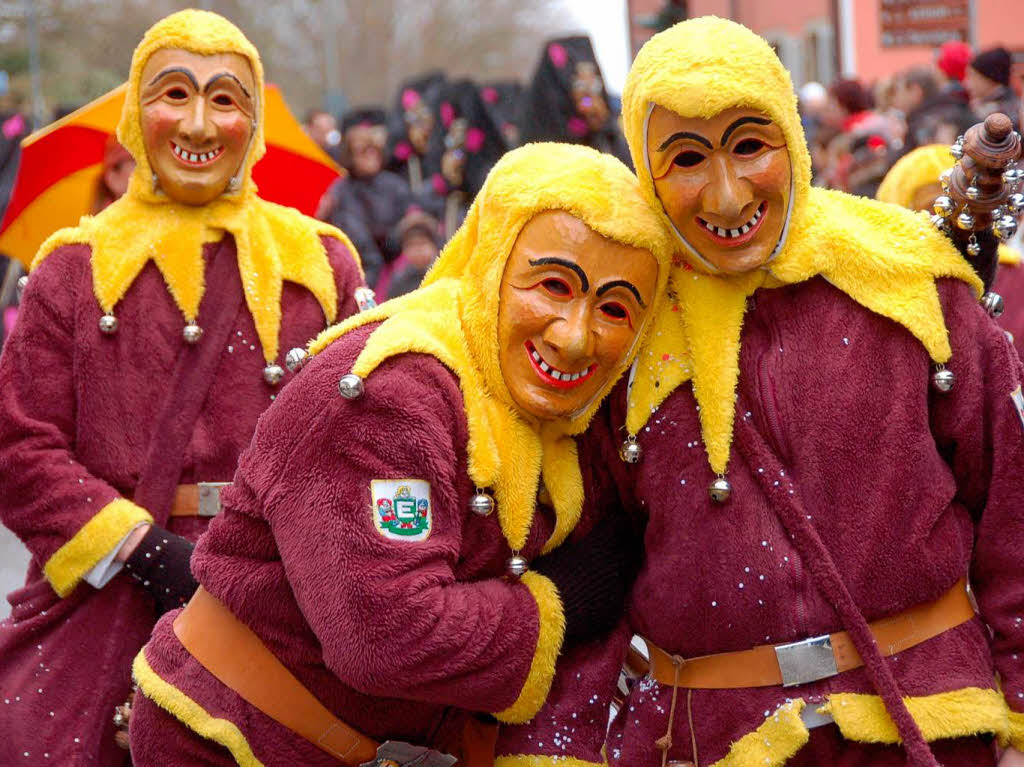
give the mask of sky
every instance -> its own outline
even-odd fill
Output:
[[[578,22],[580,29],[590,35],[608,90],[619,95],[624,84],[629,65],[629,47],[627,27],[626,0],[560,0]]]

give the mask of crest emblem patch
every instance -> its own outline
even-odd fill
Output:
[[[375,527],[382,536],[391,540],[408,542],[421,541],[428,538],[432,527],[432,510],[430,496],[430,482],[418,479],[382,480],[371,480],[371,495]]]
[[[1018,386],[1010,395],[1019,418],[1021,422],[1022,429],[1024,429],[1024,393],[1022,393],[1022,387]]]

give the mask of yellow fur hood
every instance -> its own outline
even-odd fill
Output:
[[[123,111],[118,128],[118,139],[137,160],[127,194],[94,217],[84,216],[78,227],[58,231],[43,244],[33,262],[33,268],[60,245],[80,243],[90,245],[94,292],[102,309],[110,314],[148,261],[154,260],[186,322],[195,321],[204,289],[203,246],[230,233],[234,238],[246,301],[256,325],[266,361],[277,359],[282,281],[289,280],[305,286],[316,296],[329,323],[336,320],[337,294],[333,272],[319,236],[339,238],[357,258],[349,239],[335,228],[259,198],[252,177],[252,168],[265,151],[263,120],[263,71],[258,52],[239,29],[222,17],[206,11],[186,10],[171,15],[151,26],[134,52]],[[207,206],[191,206],[174,202],[158,189],[147,157],[141,130],[140,93],[142,71],[154,51],[175,47],[201,55],[238,53],[249,61],[257,84],[255,130],[235,185]]]
[[[759,288],[772,288],[822,276],[863,306],[904,326],[920,340],[936,363],[947,362],[951,353],[934,280],[948,275],[971,283],[980,294],[981,283],[949,241],[929,225],[927,214],[915,214],[886,204],[810,186],[810,159],[797,110],[797,100],[787,71],[765,41],[739,24],[710,16],[682,22],[648,40],[634,61],[622,96],[625,133],[644,195],[671,233],[681,254],[669,279],[676,310],[662,310],[639,356],[626,425],[635,434],[669,393],[691,378],[700,413],[704,441],[712,469],[719,474],[726,472],[731,446],[742,325],[747,297]],[[780,126],[786,138],[792,167],[792,193],[787,223],[771,260],[762,269],[734,277],[719,275],[676,230],[656,194],[647,158],[646,135],[648,117],[655,103],[686,117],[710,118],[728,108],[745,107],[761,110]]]
[[[524,417],[513,404],[499,366],[497,322],[500,284],[507,260],[522,228],[534,215],[547,210],[565,210],[585,222],[591,229],[617,242],[650,251],[659,263],[658,295],[664,295],[671,245],[659,221],[640,195],[635,177],[617,159],[580,145],[531,144],[506,154],[492,170],[462,225],[447,245],[419,289],[352,318],[320,335],[310,347],[313,354],[352,328],[382,320],[353,366],[353,373],[365,378],[386,358],[406,352],[431,354],[459,376],[469,428],[469,473],[478,487],[493,488],[503,532],[514,551],[522,547],[529,531],[541,478],[550,493],[558,524],[546,548],[553,548],[572,531],[582,509],[583,489],[573,436],[583,430],[615,381],[611,380],[597,398],[572,419],[538,424]],[[633,354],[618,371],[624,372]]]

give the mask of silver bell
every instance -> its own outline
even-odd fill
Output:
[[[194,322],[189,322],[183,329],[182,334],[184,341],[189,344],[196,344],[201,338],[203,334],[203,329]]]
[[[947,170],[940,174],[939,179],[941,186],[944,191],[948,191],[948,190],[952,175],[952,170]]]
[[[1011,216],[1004,216],[992,222],[992,230],[996,237],[1004,241],[1010,239],[1016,234],[1018,226],[1016,219]]]
[[[1007,184],[1014,185],[1019,184],[1024,178],[1024,170],[1014,168],[1004,171],[1002,178]]]
[[[970,200],[974,201],[978,200],[981,196],[981,190],[976,187],[972,185],[966,188],[965,193],[966,197]]]
[[[509,575],[518,578],[528,571],[529,567],[528,561],[523,557],[517,554],[515,554],[506,561],[506,569]]]
[[[935,213],[943,218],[947,218],[952,215],[954,208],[954,204],[951,198],[946,195],[941,195],[934,200],[933,205],[933,209]]]
[[[981,305],[991,317],[996,318],[1000,317],[1004,311],[1004,302],[1002,297],[997,293],[990,291],[982,295]]]
[[[944,232],[948,232],[950,228],[949,221],[938,214],[934,214],[930,220],[931,224],[937,229]]]
[[[975,224],[975,219],[973,215],[965,210],[957,217],[956,222],[957,227],[963,230],[970,230],[974,228]]]
[[[473,495],[470,501],[470,509],[479,516],[486,517],[492,513],[495,507],[495,501],[490,495],[479,490],[477,493]]]
[[[308,360],[308,353],[303,347],[295,347],[288,352],[285,359],[285,365],[290,372],[295,373],[302,369]]]
[[[268,364],[263,371],[263,377],[265,382],[273,386],[277,385],[283,378],[285,374],[284,368],[276,364]]]
[[[24,291],[27,286],[29,279],[27,275],[22,275],[18,280],[16,284],[16,293],[17,299],[20,303]]]
[[[711,483],[708,489],[709,495],[712,500],[717,503],[723,504],[730,500],[732,490],[731,483],[723,476],[719,476]]]
[[[981,252],[981,247],[979,243],[972,237],[971,241],[969,241],[966,247],[967,254],[972,257],[977,257]]]
[[[1007,203],[1010,214],[1017,215],[1024,211],[1024,194],[1019,193],[1015,193],[1008,198]]]
[[[936,391],[943,393],[947,393],[953,389],[955,378],[953,372],[943,367],[934,371],[931,378],[931,382]]]
[[[636,437],[631,435],[620,447],[619,452],[620,459],[627,464],[635,464],[639,462],[642,454],[642,449],[636,441]]]
[[[350,373],[341,377],[338,384],[341,395],[345,398],[351,400],[358,398],[363,394],[364,390],[363,379],[356,375]]]
[[[954,159],[959,160],[963,157],[964,153],[963,147],[962,143],[959,142],[952,145],[949,150]]]
[[[109,335],[114,334],[118,328],[118,319],[112,314],[104,314],[99,321],[99,328],[102,333]]]

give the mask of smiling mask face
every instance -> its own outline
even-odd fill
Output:
[[[658,273],[658,262],[648,251],[624,245],[601,236],[576,217],[564,211],[545,211],[532,218],[522,229],[511,252],[501,280],[498,318],[499,358],[502,376],[516,406],[527,414],[541,420],[569,417],[583,410],[608,383],[610,377],[620,370],[635,342],[654,297]]]
[[[166,48],[153,52],[143,69],[140,87],[141,127],[147,158],[162,191],[174,201],[190,205],[205,205],[227,191],[231,178],[241,171],[254,131],[256,83],[249,61],[241,54],[229,53],[206,56],[175,48]]]
[[[724,274],[742,274],[768,263],[782,236],[789,211],[792,169],[783,129],[763,113],[747,108],[730,108],[709,119],[683,117],[658,105],[653,106],[647,126],[647,151],[655,192],[681,237],[711,265]]]

